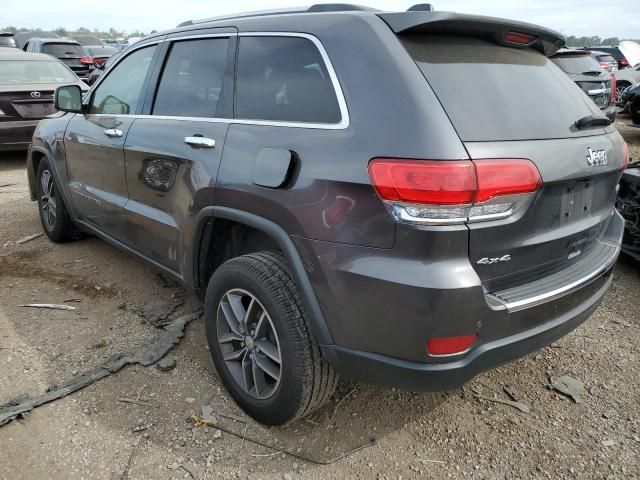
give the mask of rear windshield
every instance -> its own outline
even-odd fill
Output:
[[[8,37],[0,36],[0,47],[15,47],[16,45],[14,40],[12,37]]]
[[[67,44],[63,43],[59,44],[53,43],[47,43],[42,46],[42,52],[59,58],[72,57],[81,57],[86,55],[85,51],[80,45],[74,44]]]
[[[598,108],[553,62],[535,50],[504,47],[488,41],[467,37],[413,35],[401,37],[403,44],[425,76],[450,118],[462,141],[490,141],[546,139],[598,134],[598,129],[576,131],[573,125],[579,119],[589,115],[603,116]]]
[[[616,63],[618,62],[611,56],[609,55],[597,55],[597,59],[599,62]]]
[[[577,74],[588,74],[595,71],[600,73],[602,70],[600,66],[591,56],[582,54],[577,54],[575,55],[565,55],[551,58],[553,62],[566,73]]]
[[[26,61],[20,61],[6,60],[0,62],[0,84],[4,85],[11,84],[25,84],[64,83],[77,81],[76,76],[57,60],[47,61],[36,61],[32,60]]]

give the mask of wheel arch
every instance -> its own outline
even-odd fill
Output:
[[[220,206],[210,206],[202,209],[196,217],[192,253],[192,271],[190,277],[194,289],[198,295],[202,296],[207,286],[208,278],[204,279],[202,273],[206,265],[208,253],[215,230],[215,224],[217,220],[231,221],[260,232],[270,239],[284,255],[300,293],[305,312],[308,316],[314,334],[321,345],[331,345],[333,342],[318,301],[298,251],[290,237],[281,226],[272,221],[246,211]]]
[[[43,158],[47,158],[51,166],[53,162],[45,148],[32,146],[29,151],[27,159],[27,172],[30,194],[30,199],[33,201],[37,200],[37,174],[40,162]],[[53,175],[57,175],[55,171]]]

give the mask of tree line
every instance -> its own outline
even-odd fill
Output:
[[[579,37],[571,35],[566,37],[566,45],[570,47],[586,47],[609,46],[618,46],[620,42],[626,39],[621,39],[617,37],[610,37],[602,39],[601,37],[597,36],[583,36]],[[640,40],[636,39],[628,39],[626,40],[632,40],[640,43]]]
[[[102,31],[97,29],[92,30],[85,27],[81,27],[75,30],[69,30],[63,27],[57,27],[51,31],[59,36],[64,37],[75,35],[90,35],[102,39],[120,39],[130,37],[142,37],[148,34],[141,31],[128,32],[119,30],[112,28],[106,31]],[[28,28],[18,28],[14,26],[9,26],[0,30],[1,31],[13,33],[28,31],[43,31],[39,28],[32,29]],[[150,33],[156,33],[156,30],[152,30]]]

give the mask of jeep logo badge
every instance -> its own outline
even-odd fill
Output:
[[[33,91],[35,92],[31,92],[31,94],[30,94],[32,98],[39,98],[41,97],[41,93],[37,91]]]
[[[586,157],[588,165],[591,166],[605,166],[608,164],[608,160],[606,150],[592,150],[590,147],[587,149],[588,153]]]

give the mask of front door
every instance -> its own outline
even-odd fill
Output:
[[[156,49],[155,44],[136,50],[121,60],[98,85],[90,97],[87,114],[78,114],[70,121],[64,138],[70,193],[78,217],[92,226],[117,239],[122,240],[126,231],[123,207],[128,198],[124,160],[124,142],[142,101],[144,87]]]
[[[186,40],[175,39],[169,46],[166,60],[161,68],[155,97],[149,100],[148,113],[135,121],[127,137],[125,145],[125,162],[129,198],[124,209],[128,225],[127,242],[139,252],[181,275],[180,260],[184,250],[181,239],[191,214],[198,202],[209,204],[213,203],[213,189],[229,124],[227,119],[230,115],[233,90],[233,57],[235,49],[235,36],[215,34],[210,37]]]

